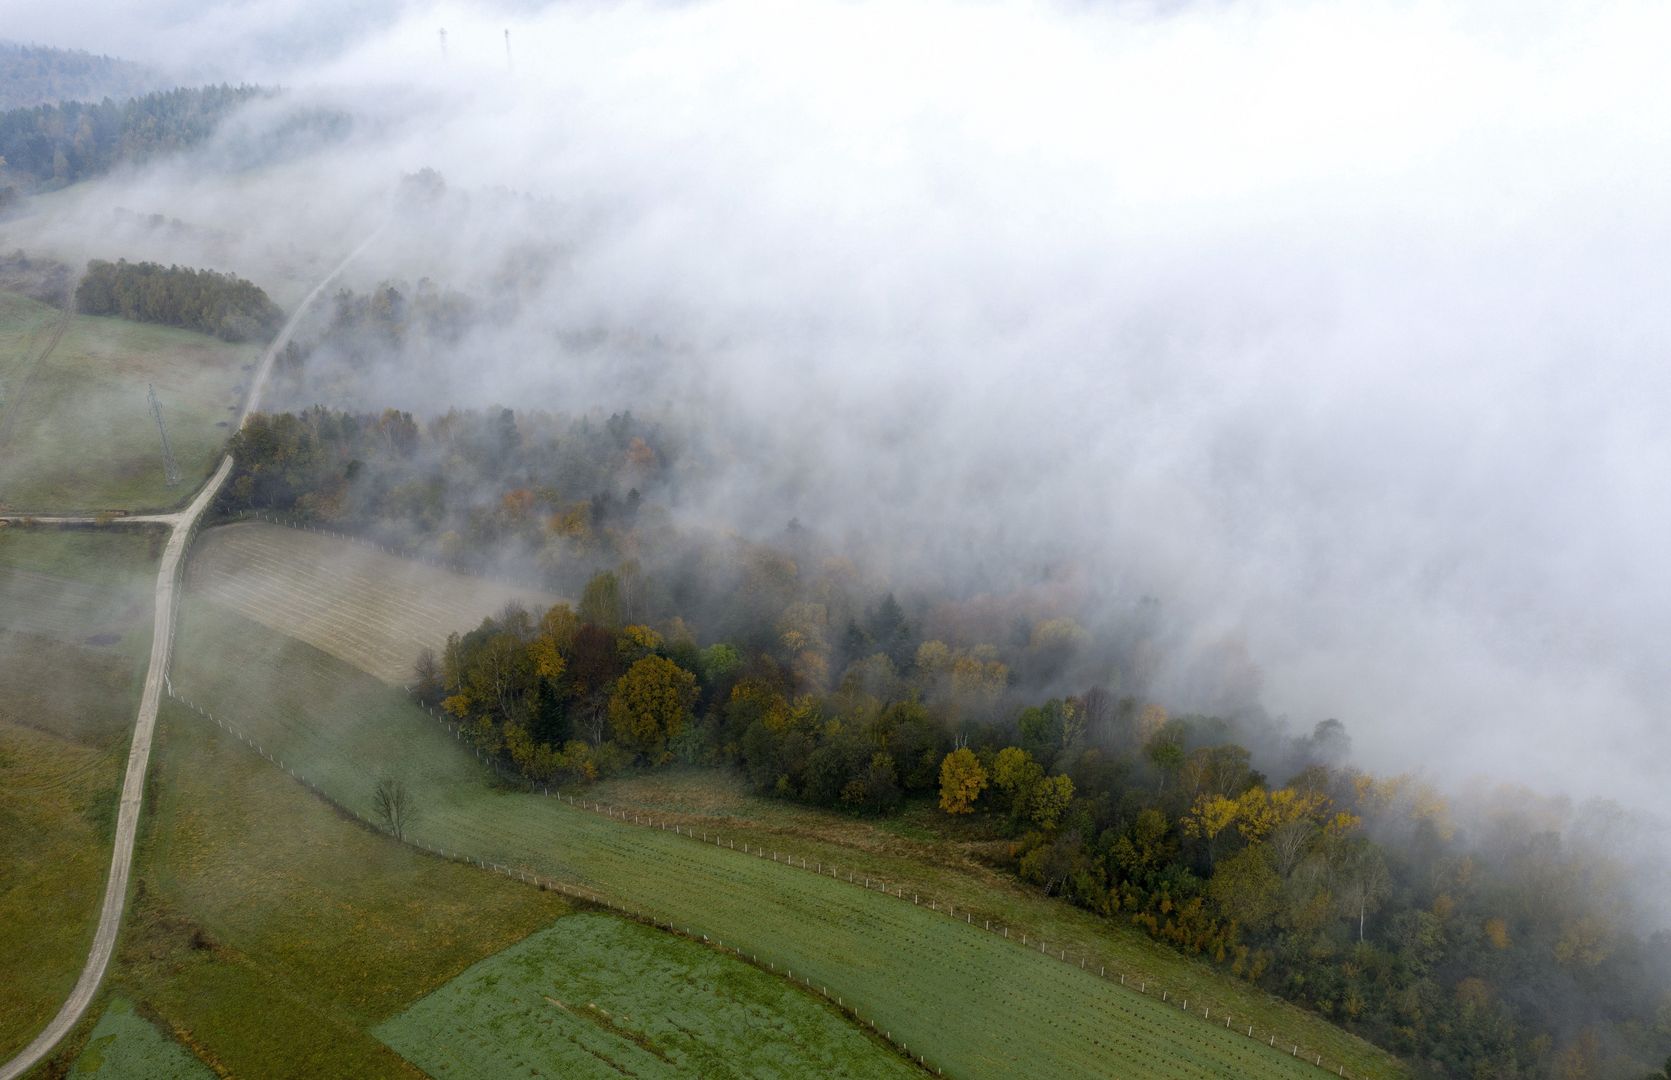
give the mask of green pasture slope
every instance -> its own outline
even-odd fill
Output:
[[[921,1074],[893,1051],[861,1035],[842,1016],[776,978],[707,947],[640,924],[601,914],[576,914],[478,964],[376,1030],[376,1035],[436,1079],[508,1077],[750,1077],[905,1078]]]
[[[1085,971],[963,922],[853,885],[666,832],[625,824],[503,787],[441,727],[393,691],[338,661],[198,598],[186,599],[173,681],[180,694],[244,731],[338,803],[368,817],[378,776],[401,776],[415,793],[420,816],[412,836],[421,843],[581,885],[698,936],[703,934],[832,995],[948,1075],[1026,1077],[1100,1076],[1157,1078],[1318,1076],[1316,1067],[1179,1007],[1097,976],[1094,957]],[[1396,1060],[1359,1044],[1344,1068],[1354,1076],[1401,1076]],[[1317,1031],[1353,1043],[1321,1021],[1288,1009],[1297,1039]]]
[[[241,404],[247,371],[261,355],[258,345],[230,345],[203,334],[107,317],[75,315],[59,341],[52,342],[61,310],[13,293],[0,293],[0,502],[18,511],[81,511],[154,509],[172,506],[190,494],[213,467]],[[154,383],[183,482],[171,489],[166,483],[159,437],[147,402],[146,385]]]
[[[119,996],[111,999],[92,1031],[88,1042],[67,1074],[69,1080],[95,1077],[99,1080],[212,1080],[215,1073],[148,1020],[136,1014],[133,1003]]]
[[[152,629],[150,595],[156,556],[155,537],[134,531],[78,532],[39,531],[16,528],[0,529],[0,988],[0,1059],[22,1048],[54,1014],[78,977],[91,938],[108,868],[117,798]]]
[[[1210,1006],[1215,1015],[1232,1014],[1315,1046],[1327,1059],[1345,1062],[1349,1069],[1382,1074],[1391,1061],[1370,1044],[1277,997],[1260,991],[1202,959],[1189,959],[1121,919],[1110,919],[1050,897],[988,861],[1012,841],[997,836],[985,815],[949,818],[932,798],[909,801],[894,817],[865,818],[752,793],[742,776],[722,769],[685,767],[634,773],[592,786],[593,797],[605,804],[755,846],[794,852],[804,858],[845,867],[851,864],[921,897],[975,911],[974,917],[1024,929],[1074,956],[1088,954],[1105,960],[1109,968],[1169,989],[1172,995]]]
[[[609,996],[598,980],[647,978],[684,1007],[668,1014],[705,1044],[732,1046],[739,1056],[790,1063],[778,1076],[821,1075],[826,1062],[845,1063],[850,1076],[887,1076],[904,1068],[898,1054],[852,1029],[833,1011],[733,958],[608,915],[571,919],[572,906],[561,897],[458,862],[437,859],[357,823],[175,701],[162,706],[128,924],[108,982],[112,994],[140,1004],[159,1034],[173,1033],[189,1054],[225,1075],[270,1078],[340,1076],[364,1080],[419,1076],[401,1052],[424,1064],[435,1059],[420,1041],[432,1027],[442,1053],[457,1052],[459,1027],[470,1030],[478,1076],[531,1075],[500,1066],[527,1058],[560,1064],[562,1077],[619,1077],[603,1060],[627,1060],[648,1045],[668,1055],[698,1056],[661,1022]],[[583,1015],[611,1026],[580,1033],[581,1042],[603,1056],[569,1056],[540,1042],[553,1009],[542,993],[529,1002],[507,992],[513,979],[532,970],[551,976],[544,994],[573,994],[576,1006],[599,1005]],[[108,1071],[126,1043],[99,1043],[105,1032],[86,1021],[50,1068],[101,1061]],[[443,1000],[470,1014],[434,1024],[417,1018]],[[794,1018],[792,1037],[760,1023],[767,1008]],[[484,991],[488,982],[508,989],[502,996]],[[773,993],[798,1000],[780,1008]],[[623,986],[638,995],[649,986]]]

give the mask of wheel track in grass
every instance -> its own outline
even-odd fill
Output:
[[[22,409],[17,406],[26,396],[34,379],[47,359],[57,347],[69,327],[74,311],[74,295],[78,279],[67,283],[62,314],[58,320],[46,345],[30,366],[14,393],[10,394],[0,418],[0,450],[7,445]]]

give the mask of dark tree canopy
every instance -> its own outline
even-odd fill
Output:
[[[283,323],[283,312],[253,283],[229,274],[142,262],[91,260],[76,291],[77,309],[86,314],[108,315],[200,331],[234,342],[267,340]]]

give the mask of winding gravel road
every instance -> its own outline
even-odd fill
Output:
[[[14,1058],[0,1067],[0,1080],[13,1080],[35,1066],[75,1026],[90,1005],[106,971],[116,943],[125,907],[144,786],[160,696],[166,682],[171,651],[178,572],[195,526],[232,471],[233,461],[228,454],[186,508],[176,513],[113,519],[114,523],[167,524],[171,531],[159,567],[156,589],[152,648],[120,799],[111,866],[95,936],[82,973],[63,1006],[46,1028]],[[277,354],[287,345],[302,315],[334,279],[382,233],[381,227],[334,268],[300,303],[262,357],[238,422],[240,427],[257,405]],[[89,523],[94,517],[31,515],[26,519],[41,523]]]

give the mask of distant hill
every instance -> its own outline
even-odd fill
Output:
[[[108,97],[119,100],[137,96],[169,86],[172,82],[160,71],[128,61],[78,50],[67,50],[0,41],[0,110],[78,100],[96,101]]]

